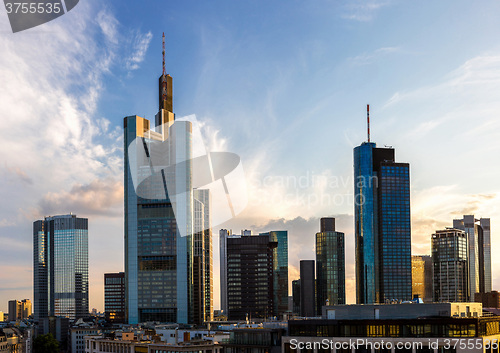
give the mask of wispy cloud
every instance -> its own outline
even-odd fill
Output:
[[[130,46],[131,53],[125,60],[126,69],[130,71],[139,69],[139,64],[143,62],[151,41],[153,37],[152,33],[150,31],[146,33],[142,33],[138,32],[132,37],[132,42]]]
[[[351,58],[347,58],[347,60],[350,64],[360,66],[369,64],[389,54],[400,52],[400,47],[383,47],[370,52],[364,53],[357,56]]]
[[[390,1],[370,0],[349,0],[344,6],[344,11],[341,18],[363,22],[367,22],[372,20],[380,9],[390,4]]]

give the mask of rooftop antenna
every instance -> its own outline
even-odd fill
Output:
[[[370,143],[370,126],[369,109],[369,104],[367,104],[367,127],[368,139],[368,143]]]
[[[162,62],[163,66],[163,75],[165,75],[165,36],[163,31],[162,44],[162,48],[163,64]]]

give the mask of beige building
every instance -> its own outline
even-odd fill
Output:
[[[422,299],[424,303],[431,303],[433,294],[433,280],[432,257],[429,255],[412,255],[412,293],[413,297],[417,296]]]
[[[8,317],[9,321],[17,321],[27,319],[32,313],[32,304],[29,299],[25,299],[21,301],[15,300],[10,300],[8,304],[9,310],[9,315]]]

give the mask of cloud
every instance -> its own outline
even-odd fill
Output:
[[[347,58],[347,60],[350,64],[358,66],[367,65],[378,59],[379,59],[389,54],[394,53],[400,52],[400,47],[383,47],[375,50],[371,52],[366,52],[360,55],[351,58]]]
[[[72,212],[84,217],[93,216],[121,217],[123,209],[123,183],[110,178],[106,179],[96,179],[88,184],[75,184],[70,191],[48,192],[39,202],[39,206],[40,214],[49,215],[62,214]]]
[[[344,7],[344,11],[341,18],[363,22],[367,22],[372,20],[380,9],[391,4],[389,1],[372,0],[352,0],[348,1]]]
[[[125,59],[125,65],[128,71],[136,70],[139,68],[139,64],[143,62],[151,41],[153,37],[152,33],[150,31],[144,34],[137,31],[132,37],[133,38],[129,49],[133,52]]]

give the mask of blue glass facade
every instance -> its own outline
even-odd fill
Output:
[[[88,316],[89,310],[88,246],[88,220],[84,218],[78,218],[74,215],[63,215],[50,217],[34,222],[33,228],[34,240],[34,303],[35,319],[39,320],[49,316],[61,316],[74,319]]]
[[[411,247],[409,169],[409,163],[394,163],[394,148],[376,148],[376,143],[364,143],[354,149],[354,178],[355,214],[356,262],[356,296],[358,304],[382,303],[388,300],[411,300]]]

